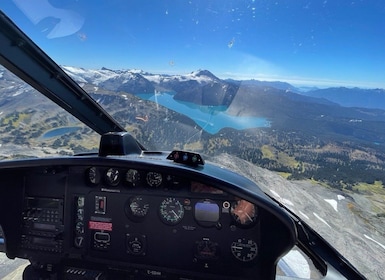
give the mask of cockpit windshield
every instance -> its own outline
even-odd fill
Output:
[[[287,208],[308,224],[369,279],[384,279],[385,246],[385,39],[383,28],[385,24],[385,5],[382,0],[329,1],[241,0],[92,1],[58,0],[3,0],[0,4],[1,16],[8,18],[46,54],[115,121],[149,151],[164,151],[181,150],[199,153],[207,160],[245,176],[253,181],[268,195]],[[18,77],[0,64],[0,160],[7,160],[64,156],[98,153],[100,134]],[[285,264],[296,270],[290,276],[312,278],[321,277],[311,261],[296,247],[281,259],[277,275],[288,275]]]

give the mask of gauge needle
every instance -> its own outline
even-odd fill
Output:
[[[173,210],[172,209],[172,213],[174,213],[174,214],[178,219],[179,217],[179,215]]]
[[[248,218],[250,221],[254,221],[253,220],[245,211],[245,214]]]

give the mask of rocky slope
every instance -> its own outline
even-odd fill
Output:
[[[314,229],[331,244],[361,272],[369,279],[385,279],[385,271],[383,267],[385,260],[385,218],[376,216],[370,209],[375,205],[363,195],[339,192],[307,181],[288,181],[275,173],[261,168],[228,154],[223,154],[210,160],[247,177],[256,183],[266,193],[286,206]]]

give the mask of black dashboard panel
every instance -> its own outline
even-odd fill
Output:
[[[296,234],[293,224],[284,211],[271,201],[250,181],[224,169],[208,164],[203,167],[190,167],[163,160],[163,154],[148,157],[85,157],[22,161],[1,167],[0,172],[2,198],[7,193],[8,201],[1,204],[12,216],[2,214],[1,220],[6,240],[6,252],[9,257],[19,257],[29,259],[32,265],[29,270],[32,276],[34,270],[45,271],[48,278],[54,275],[59,279],[142,279],[150,278],[189,279],[272,279],[275,275],[275,265],[279,257],[294,245]]]

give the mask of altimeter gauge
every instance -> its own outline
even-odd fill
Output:
[[[179,223],[182,219],[184,215],[184,208],[180,201],[177,199],[172,197],[168,197],[161,202],[159,210],[160,217],[163,222],[170,225],[174,225]]]
[[[149,202],[143,197],[141,196],[132,196],[134,197],[130,197],[125,206],[125,212],[128,218],[136,222],[142,221],[148,213],[150,206]]]

